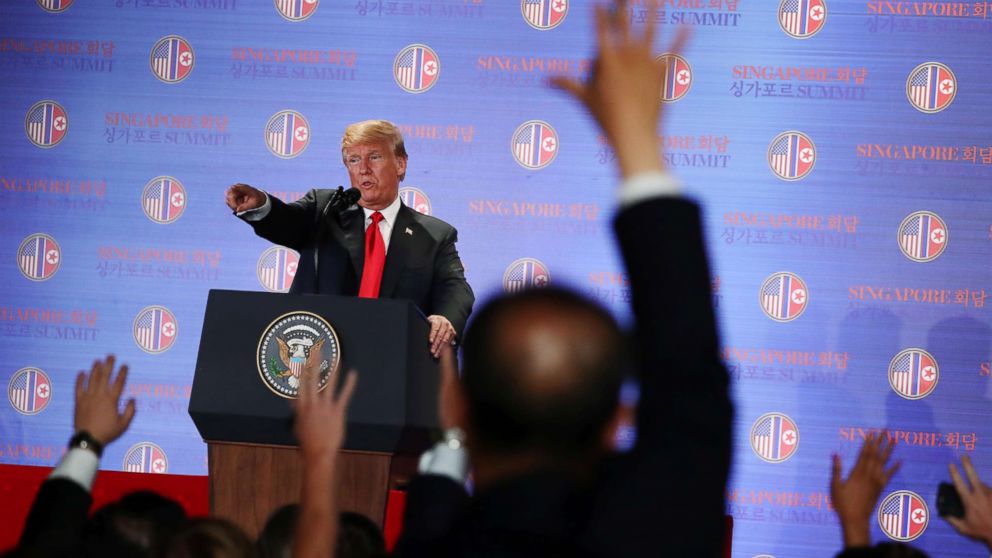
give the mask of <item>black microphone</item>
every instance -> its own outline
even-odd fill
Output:
[[[321,213],[321,221],[332,211],[339,212],[355,204],[360,199],[361,195],[360,191],[354,187],[344,190],[343,186],[339,186],[336,191],[331,197]]]

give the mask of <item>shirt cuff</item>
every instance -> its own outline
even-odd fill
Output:
[[[235,213],[237,216],[247,221],[252,222],[259,221],[265,218],[270,212],[272,205],[267,193],[263,192],[265,196],[265,201],[263,205],[257,208],[243,211]]]
[[[662,171],[651,171],[637,174],[626,179],[619,192],[619,198],[621,206],[629,206],[654,197],[673,196],[680,196],[681,185],[678,179],[670,173]]]
[[[49,476],[50,479],[63,478],[76,482],[88,491],[91,490],[99,465],[99,459],[93,451],[80,448],[73,448],[67,452]]]
[[[468,462],[464,446],[454,450],[447,442],[439,442],[431,449],[422,454],[418,466],[418,472],[422,474],[430,474],[448,477],[460,484],[464,484],[468,471]]]

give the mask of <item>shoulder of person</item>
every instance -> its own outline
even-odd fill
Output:
[[[413,221],[421,226],[433,236],[437,238],[441,238],[455,231],[454,227],[446,222],[434,216],[426,215],[404,205],[402,210],[407,211]]]

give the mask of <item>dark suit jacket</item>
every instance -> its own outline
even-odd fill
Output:
[[[22,556],[36,556],[49,558],[82,556],[83,535],[88,517],[88,511],[92,501],[90,493],[76,482],[66,479],[49,479],[42,483],[33,503],[20,538],[18,549]]]
[[[627,558],[641,556],[720,557],[725,533],[724,491],[729,469],[731,408],[726,371],[718,357],[718,339],[698,208],[690,202],[673,198],[658,198],[627,208],[616,217],[615,228],[630,277],[641,367],[641,395],[637,417],[638,438],[632,452],[609,459],[592,485],[578,485],[547,471],[509,479],[469,497],[460,485],[446,478],[425,475],[414,479],[409,488],[404,529],[395,555],[405,557],[614,556]]]
[[[269,195],[272,206],[270,213],[260,221],[249,221],[258,235],[270,241],[298,251],[301,257],[290,293],[314,293],[353,296],[357,295],[364,264],[365,219],[363,210],[356,206],[326,217],[321,221],[320,216],[335,190],[310,190],[304,198],[289,204]],[[380,298],[410,299],[427,315],[438,314],[448,318],[460,337],[474,303],[474,295],[464,276],[464,269],[456,249],[457,231],[445,222],[401,206],[392,229],[380,290]]]

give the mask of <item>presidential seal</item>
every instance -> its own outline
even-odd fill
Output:
[[[304,375],[313,371],[319,374],[318,389],[323,390],[328,384],[330,378],[340,367],[340,345],[335,330],[324,318],[310,312],[298,311],[281,315],[267,327],[260,339],[257,352],[257,367],[262,381],[273,393],[286,398],[296,398]]]

